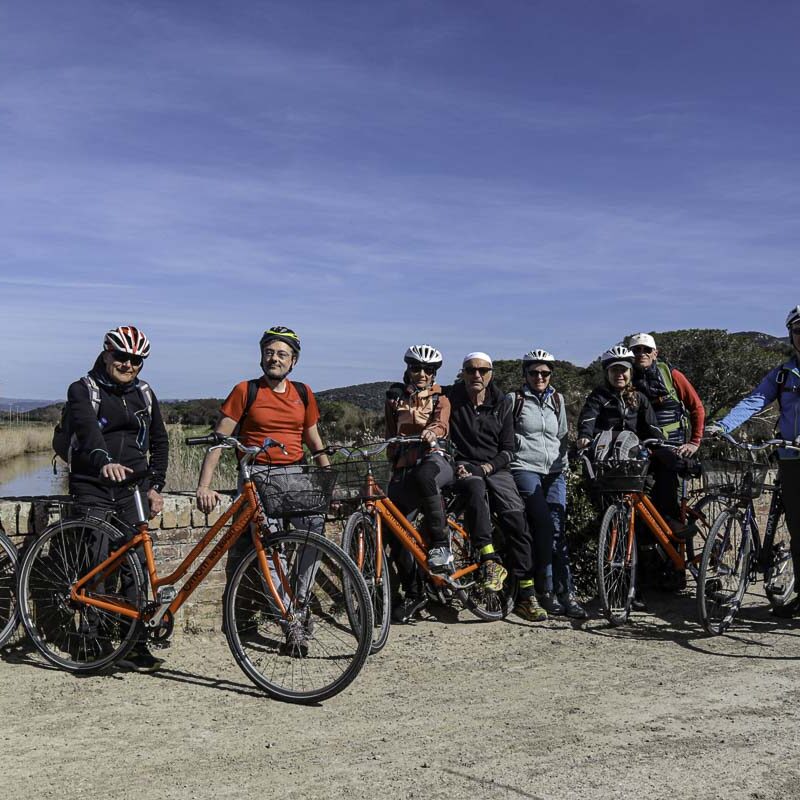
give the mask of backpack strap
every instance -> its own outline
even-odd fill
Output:
[[[301,382],[291,381],[292,384],[302,400],[305,408],[308,408],[309,402],[308,388],[307,385]]]
[[[255,400],[259,389],[260,379],[256,378],[248,380],[246,402],[242,413],[234,429],[232,435],[237,438],[245,420],[248,415],[249,411]]]
[[[95,415],[98,416],[101,400],[99,387],[95,380],[88,374],[82,377],[81,380],[87,388],[91,404]]]
[[[513,411],[513,419],[515,426],[521,416],[525,400],[523,392],[519,389],[515,391],[515,397]],[[557,419],[560,417],[561,409],[562,406],[561,395],[554,389],[550,397],[552,400]]]
[[[146,409],[149,417],[152,419],[153,397],[152,389],[146,381],[139,380],[137,386],[145,403]]]

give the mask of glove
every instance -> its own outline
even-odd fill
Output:
[[[704,432],[707,437],[719,437],[723,434],[728,432],[718,423],[714,422],[709,425],[705,426]]]

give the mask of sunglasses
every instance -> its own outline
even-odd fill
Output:
[[[631,349],[634,354],[644,353],[649,354],[653,352],[653,348],[641,345],[640,346],[636,346]]]
[[[429,375],[434,374],[436,370],[432,367],[424,365],[415,364],[409,366],[409,371],[413,373],[421,373],[423,372]]]
[[[116,350],[112,351],[112,359],[118,363],[124,363],[129,362],[132,366],[137,367],[141,366],[143,362],[143,357],[139,355],[135,355]]]
[[[551,376],[552,372],[548,370],[543,370],[529,369],[526,374],[530,376],[535,376],[543,379],[547,379]]]
[[[463,371],[468,374],[478,374],[484,376],[493,370],[491,367],[463,367]]]
[[[791,327],[790,330],[792,335],[796,335],[800,334],[800,326],[795,326]]]

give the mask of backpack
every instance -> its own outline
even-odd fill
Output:
[[[513,411],[513,419],[515,426],[521,416],[525,400],[525,397],[522,391],[518,389],[515,393],[515,399]],[[557,418],[560,418],[562,403],[560,394],[555,389],[552,395],[551,395]]]
[[[800,393],[800,386],[786,387],[786,380],[788,376],[792,371],[788,366],[782,366],[776,376],[776,383],[778,388],[777,395],[777,400],[779,408],[782,409],[782,395],[784,391],[795,393]]]
[[[59,457],[71,468],[72,453],[77,446],[77,437],[73,432],[66,403],[61,411],[61,418],[54,428],[52,442],[52,447],[55,453],[53,460],[54,474],[56,470],[55,458]],[[80,379],[87,388],[94,413],[98,416],[101,400],[99,388],[95,380],[88,374]],[[144,400],[148,416],[152,419],[153,397],[151,388],[145,381],[139,380],[137,386]]]
[[[246,402],[242,414],[237,423],[232,435],[236,437],[239,435],[242,425],[248,415],[249,411],[255,400],[257,395],[261,379],[257,378],[248,380],[247,397]],[[308,388],[303,382],[290,381],[303,402],[304,407],[308,408],[309,403]]]

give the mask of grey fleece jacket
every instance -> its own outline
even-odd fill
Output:
[[[560,410],[557,414],[554,400],[555,390],[549,386],[541,399],[537,397],[527,384],[522,388],[524,399],[521,413],[515,424],[515,453],[509,468],[513,471],[532,471],[542,474],[559,473],[565,468],[566,460],[568,427],[564,397],[560,397]],[[516,393],[510,393],[511,402],[516,403]]]

